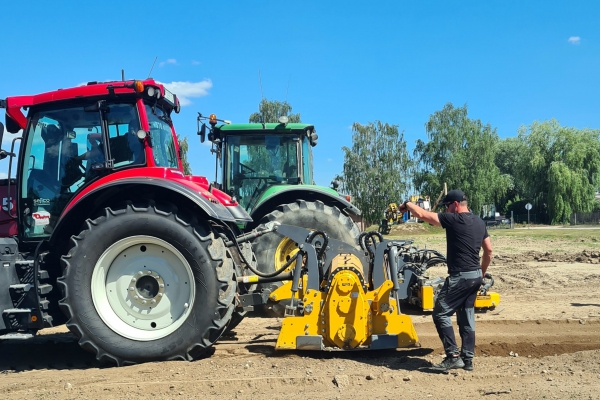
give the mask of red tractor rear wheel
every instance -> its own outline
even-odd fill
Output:
[[[68,318],[67,326],[78,337],[81,346],[95,353],[98,360],[114,362],[118,365],[150,361],[198,358],[219,338],[229,323],[233,311],[236,286],[233,263],[222,240],[215,237],[209,228],[192,217],[187,219],[171,205],[158,207],[153,204],[137,207],[130,204],[117,210],[107,208],[104,216],[87,222],[87,229],[72,238],[72,246],[68,254],[62,257],[64,276],[58,280],[65,296],[59,303]]]

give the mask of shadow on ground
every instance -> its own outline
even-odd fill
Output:
[[[434,349],[424,348],[396,349],[379,350],[329,351],[297,351],[275,350],[274,344],[249,344],[244,347],[251,353],[260,354],[270,358],[281,358],[306,357],[314,359],[328,360],[332,359],[351,360],[375,366],[384,366],[391,369],[400,370],[412,371],[424,368],[430,367],[430,363],[422,358],[432,353]]]

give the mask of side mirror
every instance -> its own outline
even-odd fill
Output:
[[[4,126],[0,121],[0,143],[1,145],[4,133]]]
[[[200,137],[200,142],[203,143],[205,142],[206,136],[206,125],[204,124],[203,123],[198,134]]]
[[[312,131],[309,136],[309,140],[312,147],[316,146],[317,144],[318,136],[315,131]]]

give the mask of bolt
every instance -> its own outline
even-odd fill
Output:
[[[322,333],[325,333],[327,331],[324,329],[322,329]]]
[[[146,304],[148,302],[146,300],[142,300],[142,304]]]
[[[305,329],[308,329],[309,328],[309,324],[306,324],[305,327]]]
[[[129,291],[133,291],[136,289],[133,287],[129,287],[128,289]]]
[[[136,282],[136,278],[134,276],[131,280],[131,282]]]
[[[163,297],[163,293],[158,293],[159,298],[160,297]]]
[[[152,304],[156,304],[156,300],[154,299],[152,299],[151,302]]]
[[[161,288],[164,288],[164,284],[159,284],[160,289]]]
[[[134,299],[138,300],[136,299],[138,299],[140,298],[136,295],[135,294]]]
[[[189,306],[189,304],[188,303],[184,303],[184,308],[188,308]]]
[[[388,332],[388,330],[386,328],[384,332],[387,334]]]

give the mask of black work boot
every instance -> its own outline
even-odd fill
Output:
[[[458,356],[447,356],[440,364],[435,364],[430,368],[439,371],[446,371],[452,369],[460,369],[465,367],[465,364],[462,359]]]
[[[472,358],[462,358],[464,365],[463,369],[467,371],[473,371],[473,365]]]

